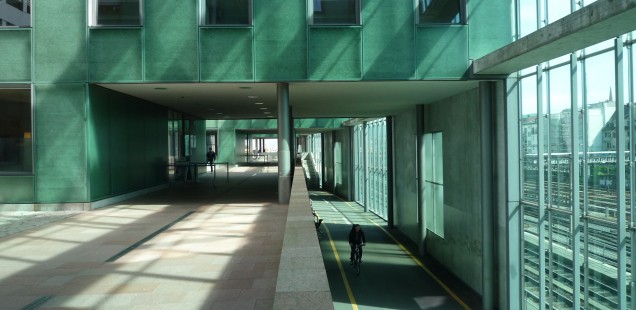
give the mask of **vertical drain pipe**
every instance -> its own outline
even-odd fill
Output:
[[[482,297],[483,309],[494,309],[494,302],[493,298],[494,290],[494,265],[493,261],[494,257],[494,250],[493,225],[495,224],[493,218],[493,210],[494,206],[493,197],[493,151],[492,124],[493,120],[492,115],[492,107],[494,92],[492,82],[480,82],[479,86],[480,100],[480,116],[481,160],[481,197],[482,219],[482,286],[483,292]]]
[[[291,170],[291,148],[290,146],[291,140],[289,98],[289,87],[288,83],[277,83],[278,117],[278,198],[279,204],[288,204],[290,199],[291,183],[291,179],[292,175]]]

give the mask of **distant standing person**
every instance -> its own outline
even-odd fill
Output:
[[[211,170],[212,172],[214,169],[214,163],[216,159],[216,154],[211,147],[209,149],[206,155],[208,163],[210,164]]]

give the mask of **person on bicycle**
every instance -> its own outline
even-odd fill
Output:
[[[354,254],[355,248],[356,246],[360,246],[359,251],[360,258],[360,262],[361,262],[362,252],[362,247],[366,242],[365,236],[364,233],[359,224],[353,224],[352,228],[349,234],[349,242],[351,249],[350,260],[350,264],[353,264]]]

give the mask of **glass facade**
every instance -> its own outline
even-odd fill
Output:
[[[311,7],[313,25],[356,25],[360,24],[360,0],[310,0],[309,3]]]
[[[32,150],[33,144],[32,133],[31,90],[28,88],[15,88],[13,89],[0,87],[0,174],[4,175],[21,174],[29,174],[33,172],[32,163]]]
[[[386,220],[388,216],[388,192],[387,181],[388,175],[387,156],[388,152],[386,118],[361,123],[353,127],[353,140],[354,150],[353,154],[354,186],[355,190],[354,197],[355,201],[364,206],[382,218]]]
[[[137,26],[142,25],[141,11],[142,5],[142,0],[94,0],[94,12],[95,18],[93,22],[93,26]]]
[[[521,169],[520,174],[522,221],[523,304],[528,309],[635,309],[633,297],[635,293],[632,277],[634,237],[633,213],[636,204],[631,194],[636,189],[632,177],[636,163],[632,150],[636,143],[633,132],[636,128],[634,91],[636,87],[634,75],[634,32],[615,38],[522,71],[518,75],[520,157]],[[551,22],[592,1],[587,1],[576,6],[568,1],[546,1],[546,5],[536,6],[540,1],[518,1],[519,14],[518,33],[523,36],[543,26],[544,16]]]
[[[0,27],[31,27],[31,1],[27,0],[0,0]]]
[[[250,14],[251,10],[251,0],[202,0],[202,8],[203,16],[202,25],[251,25],[251,18]]]
[[[419,24],[461,24],[464,20],[463,13],[465,5],[463,0],[418,0]]]

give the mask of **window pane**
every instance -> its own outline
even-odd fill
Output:
[[[549,0],[547,5],[548,5],[547,9],[548,13],[548,23],[551,23],[562,18],[570,13],[570,1],[558,0]]]
[[[98,5],[97,8],[97,25],[141,25],[140,10],[140,0],[97,0]]]
[[[0,89],[0,173],[23,173],[32,171],[32,143],[31,120],[31,96],[30,89]]]
[[[617,276],[617,247],[616,240],[618,239],[616,227],[612,225],[591,222],[588,226],[589,256],[587,265],[590,278],[588,286],[590,288],[589,292],[589,296],[585,296],[590,304],[600,304],[604,305],[609,309],[618,309],[617,304],[617,291],[618,287]]]
[[[461,5],[460,0],[419,0],[420,16],[420,24],[435,23],[451,23],[458,24],[462,22],[461,17]]]
[[[572,264],[572,245],[571,216],[555,212],[550,214],[550,225],[551,229],[548,230],[549,237],[547,245],[549,253],[546,257],[546,273],[547,277],[546,282],[550,296],[548,297],[552,305],[560,305],[555,309],[572,309],[574,295],[573,282],[574,276]]]
[[[550,190],[551,196],[550,204],[554,207],[559,208],[571,209],[570,193],[571,169],[570,161],[572,148],[571,117],[571,104],[569,66],[564,66],[548,71],[549,83],[549,92],[548,96],[550,113],[549,124],[549,141],[550,160],[548,163],[551,174]]]
[[[0,27],[7,27],[14,26],[29,27],[31,24],[31,1],[25,0],[10,0],[2,1],[0,0]]]
[[[359,19],[358,16],[358,0],[313,0],[313,24],[358,24]]]
[[[205,22],[206,25],[250,25],[250,4],[249,0],[206,0],[206,4],[205,13],[206,11]]]
[[[520,31],[519,36],[520,38],[525,36],[537,30],[537,9],[535,0],[520,0],[519,17],[520,15],[519,27]]]

